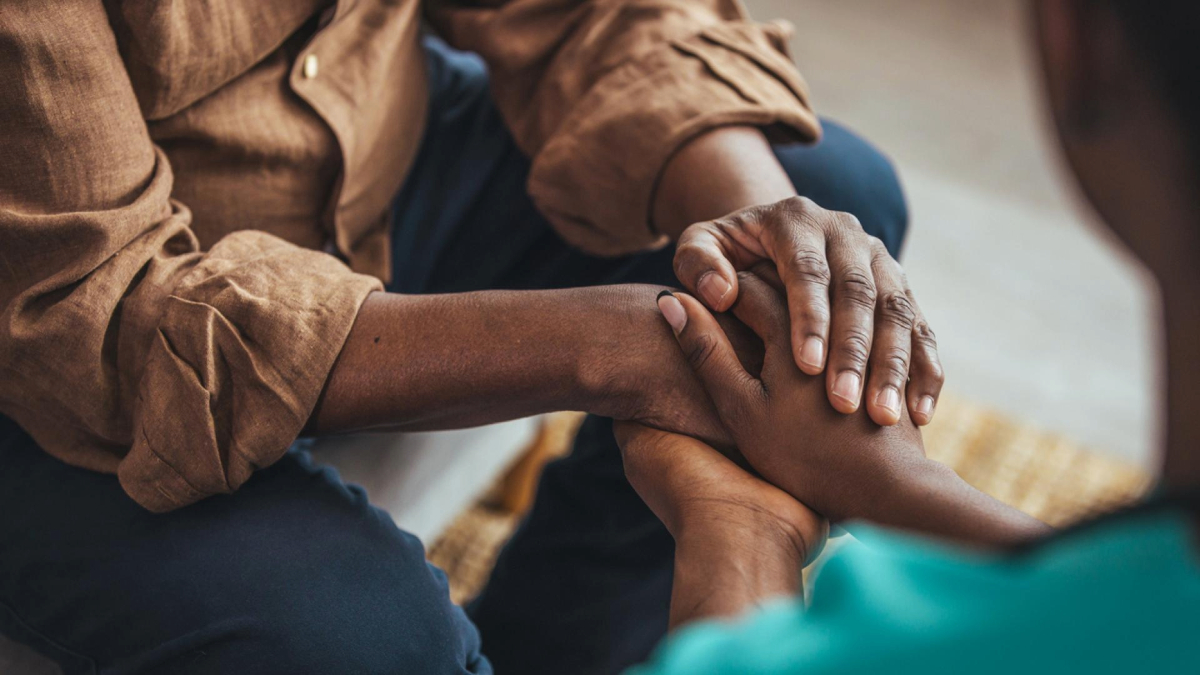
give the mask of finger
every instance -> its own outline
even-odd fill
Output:
[[[938,353],[936,338],[915,302],[916,320],[912,335],[913,355],[907,394],[910,413],[914,422],[919,425],[926,425],[931,421],[944,383],[944,373]]]
[[[732,262],[734,246],[716,221],[693,224],[685,230],[677,242],[674,260],[674,267],[677,278],[688,290],[702,298],[706,305],[714,311],[723,312],[732,304],[738,293],[736,272]]]
[[[831,289],[832,319],[830,331],[830,352],[827,373],[827,393],[834,408],[843,413],[852,413],[858,409],[861,402],[865,371],[872,345],[876,296],[876,287],[872,271],[870,246],[856,219],[846,214],[840,214],[845,220],[833,226],[828,234],[829,263],[832,275]]]
[[[789,364],[793,364],[788,314],[783,295],[753,272],[742,272],[738,274],[739,282],[739,296],[732,308],[734,316],[753,331],[762,340],[765,350],[764,366],[767,362],[775,363],[781,355]]]
[[[909,376],[912,337],[915,324],[915,311],[908,293],[902,270],[878,239],[872,238],[873,257],[872,270],[877,288],[877,301],[873,342],[869,359],[869,379],[865,396],[868,414],[878,425],[887,426],[900,422],[905,398],[905,385]]]
[[[763,391],[762,384],[744,369],[727,337],[711,314],[695,299],[684,293],[675,294],[664,290],[658,297],[659,309],[673,330],[687,360],[716,406],[722,421],[734,434],[750,418],[756,416],[756,406],[761,403]]]
[[[830,324],[830,311],[829,302],[831,274],[827,258],[825,237],[820,228],[807,225],[801,220],[802,216],[795,216],[797,222],[767,230],[773,233],[769,252],[776,265],[785,288],[791,324],[792,344],[796,363],[802,371],[812,375],[819,374],[825,368]]]

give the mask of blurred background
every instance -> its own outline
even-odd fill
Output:
[[[902,259],[920,305],[938,336],[950,393],[1146,468],[1151,467],[1158,422],[1154,412],[1157,389],[1154,356],[1158,337],[1149,327],[1157,312],[1157,298],[1142,269],[1105,237],[1065,174],[1041,102],[1040,78],[1023,1],[1011,0],[743,0],[756,20],[782,18],[794,23],[793,56],[811,88],[815,110],[852,127],[882,148],[895,161],[909,198],[912,228]]]

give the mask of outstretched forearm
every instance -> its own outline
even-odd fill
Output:
[[[497,291],[422,296],[375,293],[366,299],[308,425],[309,432],[324,433],[384,427],[409,430],[432,430],[480,425],[555,410],[573,409],[610,412],[602,394],[604,361],[610,348],[596,326],[620,320],[633,295],[646,295],[648,305],[655,289],[627,286],[602,288],[541,291]]]
[[[728,442],[728,435],[658,314],[654,300],[661,286],[629,284],[586,288],[536,291],[490,291],[456,294],[417,296],[377,293],[370,295],[362,307],[307,426],[308,433],[334,433],[367,429],[432,430],[473,426],[558,410],[579,410],[610,417],[640,421],[659,428],[687,432],[718,443]]]
[[[887,482],[889,486],[867,502],[868,506],[859,517],[884,525],[932,535],[954,541],[991,548],[1003,548],[1042,537],[1053,531],[1048,525],[974,488],[947,466],[921,457],[894,480]]]

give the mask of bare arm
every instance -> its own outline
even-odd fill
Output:
[[[657,338],[670,338],[654,314],[654,289],[627,287],[546,291],[501,291],[425,296],[374,293],[365,301],[307,428],[322,433],[382,426],[413,430],[471,426],[554,410],[583,410],[610,415],[630,415],[630,391],[612,391],[634,385],[617,377],[627,370],[621,360],[650,364],[634,347],[653,350],[671,346],[668,340],[655,340],[653,346],[638,342],[648,330]],[[655,201],[655,214],[674,237],[694,221],[716,217],[745,206],[773,202],[795,192],[760,131],[744,127],[727,127],[705,134],[686,144],[669,164]],[[600,329],[625,327],[625,335]],[[657,352],[674,358],[674,348]],[[714,433],[711,428],[695,430],[702,435]]]
[[[599,403],[589,393],[587,361],[596,361],[589,352],[600,347],[582,337],[589,324],[601,315],[616,313],[616,293],[569,291],[508,292],[504,291],[420,296],[374,293],[364,303],[309,424],[309,431],[323,433],[384,426],[401,429],[426,430],[477,425],[558,409],[591,409]]]
[[[660,297],[660,307],[676,333],[682,349],[700,376],[743,455],[764,477],[835,522],[860,519],[985,546],[1003,546],[1042,536],[1050,530],[1046,525],[972,488],[951,470],[925,457],[919,430],[907,417],[894,426],[880,427],[864,415],[838,415],[820,405],[824,392],[820,382],[798,370],[789,358],[787,312],[777,291],[752,274],[744,274],[735,314],[762,337],[767,347],[761,379],[747,372],[731,352],[726,337],[707,310],[695,299],[682,294]]]
[[[619,423],[614,428],[630,483],[676,540],[675,563],[671,607],[671,627],[703,617],[734,617],[770,599],[795,595],[801,591],[801,568],[819,554],[828,533],[828,522],[777,487],[753,475],[711,447],[693,438],[629,423]]]
[[[895,477],[892,490],[884,490],[880,499],[870,503],[863,512],[854,516],[883,525],[928,534],[955,541],[988,548],[1004,548],[1046,536],[1054,530],[1050,526],[974,488],[948,467],[932,460],[925,459],[906,468]]]
[[[307,426],[309,433],[326,433],[385,427],[409,430],[432,430],[478,425],[555,410],[581,410],[624,419],[637,419],[662,428],[688,429],[713,441],[728,440],[716,414],[658,316],[653,300],[660,288],[640,284],[543,291],[497,291],[421,296],[374,293],[365,301]]]

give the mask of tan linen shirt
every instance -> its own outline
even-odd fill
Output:
[[[785,139],[812,140],[820,132],[801,79],[786,54],[783,28],[751,23],[735,0],[520,0],[422,4],[416,0],[217,0],[202,3],[149,0],[3,0],[0,17],[0,411],[18,421],[49,453],[74,465],[117,474],[128,495],[147,508],[161,512],[238,488],[255,470],[276,461],[301,431],[364,298],[389,277],[388,206],[410,167],[424,129],[427,95],[420,35],[422,16],[455,46],[479,52],[490,65],[494,98],[520,146],[533,160],[527,190],[564,239],[593,252],[616,255],[661,243],[649,223],[651,193],[664,163],[686,139],[720,124],[754,124]]]

